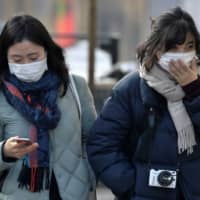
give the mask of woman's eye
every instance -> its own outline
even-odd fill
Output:
[[[21,58],[20,60],[14,60],[14,63],[22,63],[22,62]]]
[[[174,52],[178,51],[178,47],[176,45],[172,45],[168,51],[170,51]]]
[[[37,61],[39,59],[36,57],[34,57],[29,59],[32,61]]]
[[[168,50],[170,52],[177,52],[178,50],[178,48],[177,47],[173,47]]]
[[[193,49],[194,47],[194,45],[189,45],[188,47],[189,49]]]

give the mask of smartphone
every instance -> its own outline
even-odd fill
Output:
[[[28,138],[16,138],[16,140],[15,138],[16,142],[25,144],[26,145],[31,145],[32,143],[32,141]]]

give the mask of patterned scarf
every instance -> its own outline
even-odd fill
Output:
[[[61,83],[58,77],[54,74],[50,72],[46,72],[42,78],[38,82],[29,83],[23,82],[19,80],[13,75],[7,74],[3,82],[3,92],[9,104],[15,108],[24,118],[32,124],[29,132],[29,136],[32,142],[36,142],[40,145],[37,150],[27,155],[23,160],[23,164],[18,179],[20,189],[24,187],[33,192],[38,192],[43,189],[49,189],[49,130],[56,128],[60,119],[61,114],[56,103],[58,95],[58,90]]]
[[[183,90],[180,85],[176,83],[169,73],[166,72],[158,66],[154,65],[150,72],[145,72],[141,66],[140,75],[140,76],[146,80],[148,85],[154,89],[159,93],[166,98],[167,102],[168,109],[173,122],[177,132],[178,138],[177,145],[178,143],[178,152],[179,154],[185,151],[185,149],[189,155],[193,152],[193,146],[196,145],[195,135],[193,126],[191,120],[183,103],[182,99],[184,98],[185,94]]]

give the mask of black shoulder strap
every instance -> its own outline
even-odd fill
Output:
[[[143,162],[149,162],[151,159],[151,150],[153,139],[155,135],[155,131],[158,119],[158,116],[155,109],[152,107],[150,107],[148,111],[147,120],[147,126],[143,133],[141,133],[141,143],[137,145],[139,145],[135,154],[135,158]]]

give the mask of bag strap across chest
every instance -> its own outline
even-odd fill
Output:
[[[80,97],[78,92],[77,88],[74,78],[75,77],[71,74],[69,74],[69,78],[70,82],[69,86],[71,90],[73,96],[76,104],[79,116],[80,123],[81,125],[81,129],[82,127],[82,110]],[[86,133],[85,135],[82,129],[81,131],[81,136],[82,152],[82,158],[86,158],[86,149],[87,137]]]

